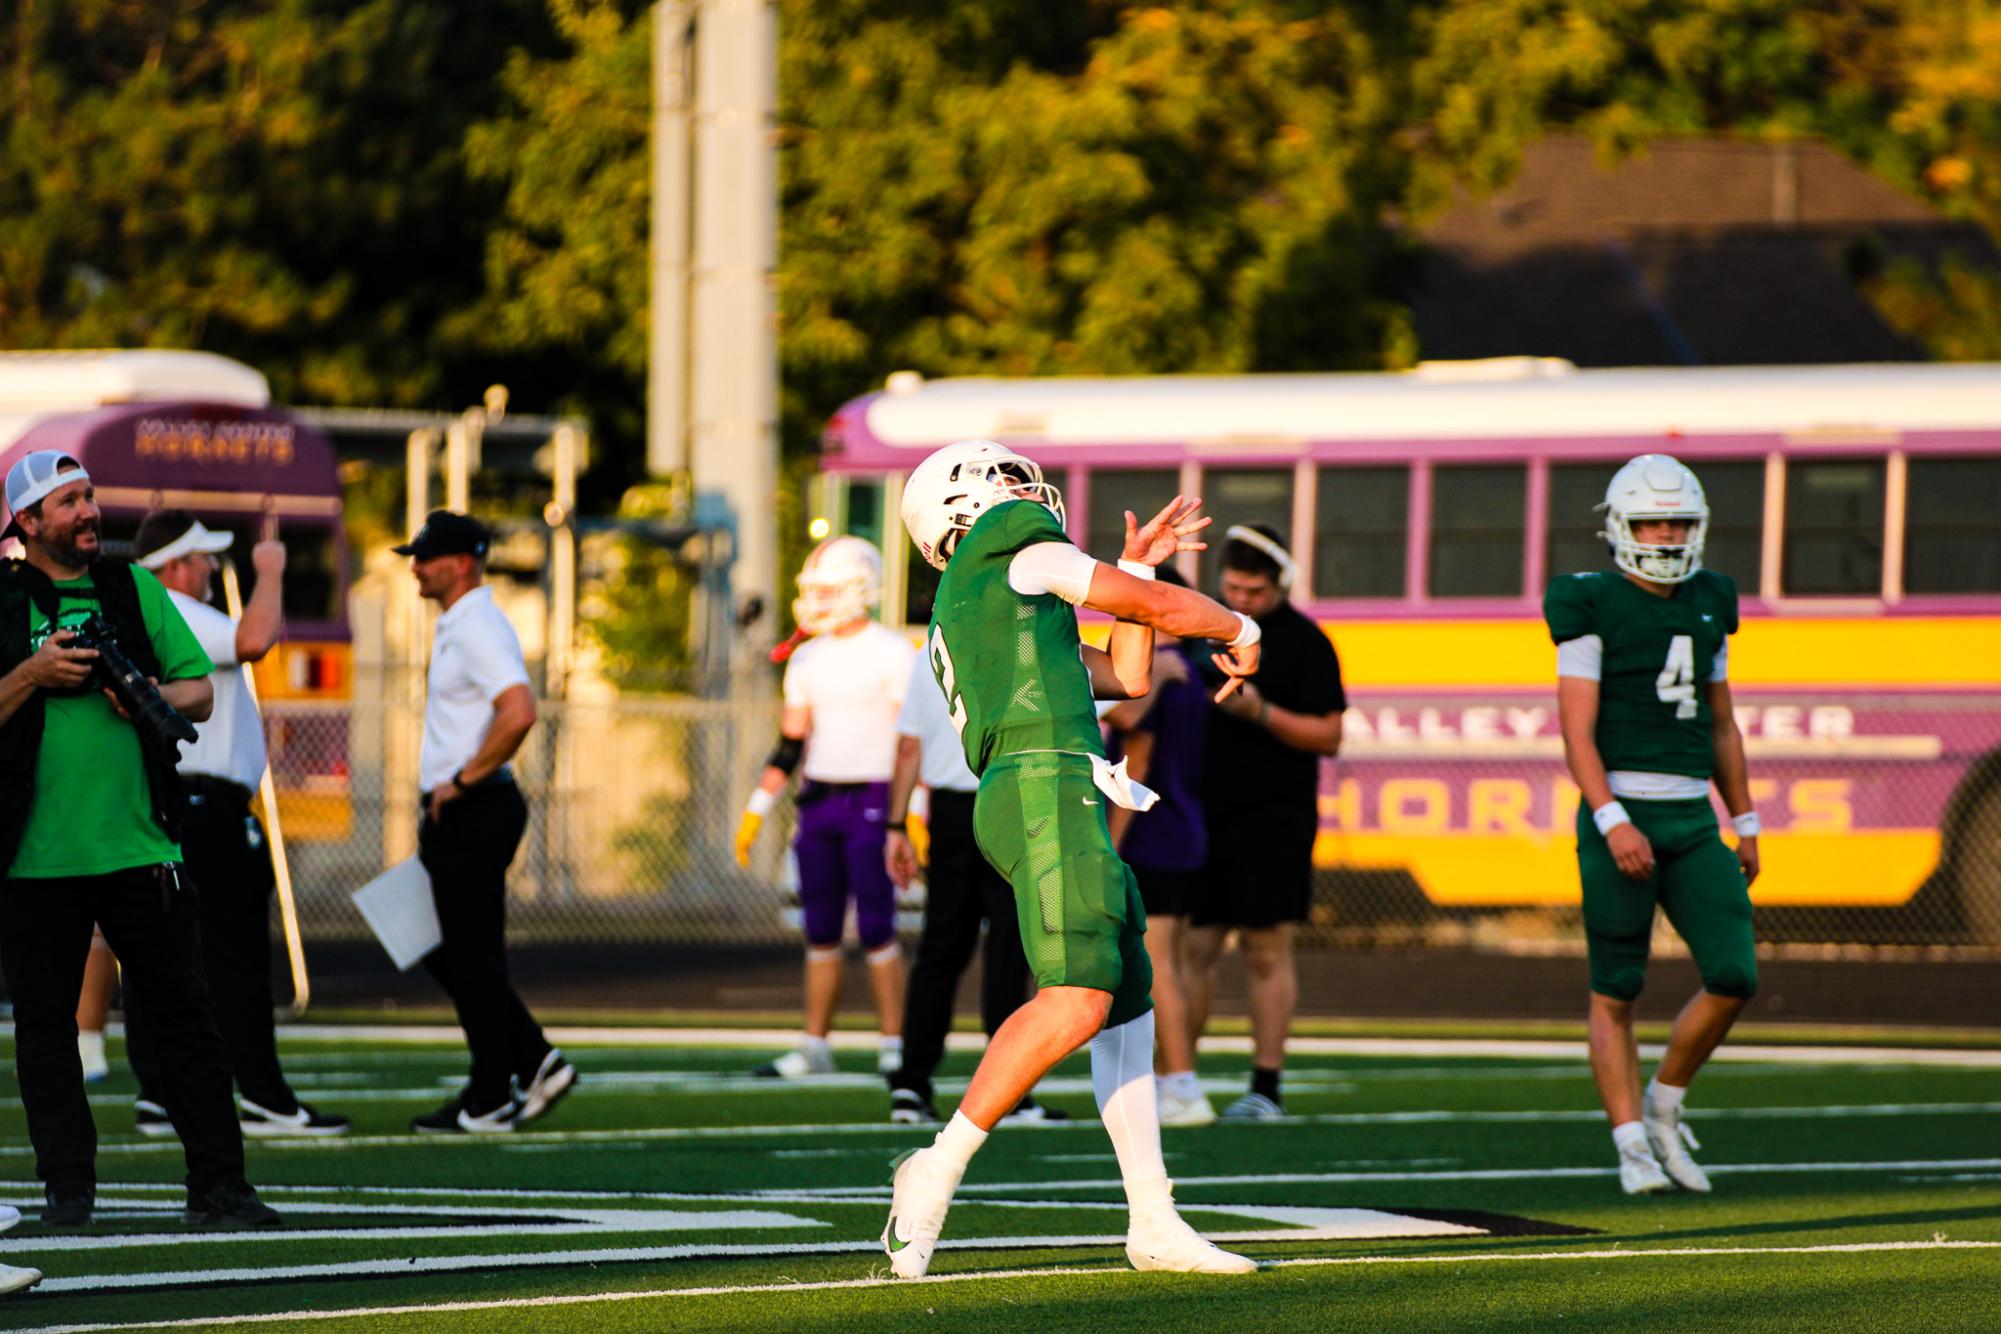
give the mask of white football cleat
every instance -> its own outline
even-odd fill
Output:
[[[1637,1195],[1663,1193],[1672,1190],[1673,1184],[1651,1152],[1642,1147],[1620,1153],[1619,1171],[1622,1190],[1626,1195]]]
[[[1194,1127],[1212,1124],[1218,1118],[1213,1106],[1206,1096],[1199,1093],[1191,1098],[1183,1098],[1163,1089],[1157,1094],[1157,1103],[1159,1124],[1164,1127]]]
[[[895,1276],[912,1280],[925,1276],[962,1171],[952,1167],[938,1150],[929,1147],[913,1151],[899,1160],[893,1179],[893,1198],[889,1217],[881,1238]]]
[[[819,1047],[810,1051],[803,1048],[786,1053],[757,1067],[752,1073],[757,1077],[796,1079],[835,1074],[835,1068],[830,1049]]]
[[[1222,1274],[1245,1274],[1255,1272],[1258,1266],[1249,1258],[1224,1251],[1199,1234],[1178,1215],[1171,1203],[1157,1210],[1150,1210],[1146,1219],[1135,1217],[1131,1223],[1125,1250],[1129,1261],[1138,1271]]]
[[[0,1265],[0,1294],[7,1294],[28,1289],[42,1281],[43,1275],[41,1271],[35,1268]]]
[[[1681,1118],[1681,1108],[1657,1108],[1650,1102],[1643,1104],[1642,1121],[1650,1144],[1662,1168],[1675,1185],[1692,1192],[1709,1193],[1713,1188],[1706,1174],[1690,1155],[1689,1150],[1701,1148],[1692,1131]]]

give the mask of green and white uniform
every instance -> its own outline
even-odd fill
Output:
[[[1144,947],[1145,916],[1133,876],[1114,850],[1107,824],[1107,797],[1096,784],[1091,759],[1104,753],[1074,609],[1055,593],[1023,594],[1010,585],[1010,566],[1018,552],[1039,543],[1069,541],[1051,513],[1038,503],[1015,501],[993,507],[960,537],[939,584],[927,653],[963,742],[968,764],[980,780],[973,821],[980,850],[1013,886],[1023,945],[1038,985],[1088,987],[1114,994],[1106,1027],[1114,1027],[1150,1010],[1151,970]]]
[[[1586,804],[1577,812],[1578,852],[1593,992],[1630,1001],[1642,991],[1656,903],[1688,944],[1710,993],[1748,998],[1757,986],[1749,891],[1733,851],[1723,843],[1709,793],[1716,758],[1708,684],[1726,679],[1727,637],[1738,629],[1738,593],[1729,577],[1705,570],[1674,586],[1666,597],[1647,591],[1616,570],[1564,576],[1552,580],[1545,597],[1545,618],[1559,650],[1559,675],[1597,679],[1600,693],[1594,738],[1615,796],[1653,847],[1656,871],[1644,882],[1621,874]]]

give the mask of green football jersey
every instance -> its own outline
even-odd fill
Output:
[[[1593,634],[1602,642],[1599,707],[1594,736],[1606,769],[1660,773],[1708,779],[1714,775],[1713,717],[1708,695],[1715,657],[1739,626],[1737,589],[1730,577],[1702,569],[1663,598],[1642,588],[1615,569],[1556,577],[1548,587],[1543,608],[1553,641],[1559,644]]]
[[[1013,501],[988,510],[958,541],[937,589],[927,651],[973,773],[981,774],[996,756],[1028,750],[1065,750],[1104,754],[1073,606],[1053,594],[1023,596],[1009,585],[1009,565],[1015,554],[1033,543],[1070,540],[1047,508],[1031,501]]]

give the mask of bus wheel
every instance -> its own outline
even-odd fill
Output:
[[[1942,827],[1941,870],[1946,872],[1958,900],[1961,918],[1968,936],[1978,944],[2001,944],[2001,754],[1983,758],[1964,778],[1948,804]]]

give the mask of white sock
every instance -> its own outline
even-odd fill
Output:
[[[1645,1106],[1665,1111],[1677,1110],[1682,1106],[1688,1089],[1662,1084],[1656,1075],[1648,1084],[1645,1095]]]
[[[100,1030],[78,1030],[78,1047],[80,1059],[87,1070],[94,1066],[100,1067],[106,1064],[105,1033]]]
[[[1643,1152],[1651,1155],[1651,1151],[1642,1122],[1636,1120],[1623,1123],[1614,1127],[1612,1133],[1615,1145],[1621,1155]]]
[[[986,1141],[988,1132],[980,1128],[961,1112],[955,1112],[953,1116],[935,1136],[932,1147],[940,1152],[958,1171],[963,1172],[971,1158]]]
[[[805,1034],[801,1040],[801,1050],[810,1056],[822,1053],[830,1053],[830,1042],[828,1037]]]
[[[1164,1206],[1171,1208],[1171,1188],[1167,1177],[1161,1145],[1155,1083],[1152,1068],[1155,1034],[1154,1016],[1151,1010],[1117,1027],[1101,1030],[1090,1042],[1093,1087],[1101,1118],[1115,1149],[1131,1211],[1135,1215]]]
[[[1160,1087],[1162,1091],[1184,1100],[1192,1101],[1203,1096],[1199,1080],[1193,1071],[1170,1073],[1161,1077]]]
[[[882,1035],[879,1040],[879,1052],[883,1055],[900,1059],[903,1051],[903,1040],[901,1036]]]

